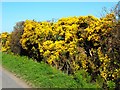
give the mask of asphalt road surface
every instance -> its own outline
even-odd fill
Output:
[[[0,68],[0,82],[1,80],[0,85],[0,89],[1,87],[4,88],[31,88],[22,80],[21,80],[14,75],[12,75],[14,74],[6,70],[1,67]]]
[[[0,65],[0,89],[2,89],[2,69]]]

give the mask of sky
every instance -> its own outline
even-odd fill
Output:
[[[109,9],[113,7],[118,3],[116,2],[2,2],[2,31],[0,31],[1,32],[12,32],[13,30],[13,28],[17,22],[22,21],[24,21],[28,19],[31,20],[41,21],[52,20],[54,17],[54,19],[58,19],[63,17],[74,16],[79,16],[92,15],[96,17],[100,18],[100,14],[102,13],[102,8],[105,7]]]

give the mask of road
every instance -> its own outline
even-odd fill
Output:
[[[0,68],[0,81],[3,81],[1,82],[0,82],[0,86],[1,84],[0,89],[1,87],[4,88],[30,88],[30,86],[29,86],[22,80],[21,80],[14,75],[12,75],[14,74],[1,67]]]
[[[2,69],[0,65],[0,89],[2,89]]]

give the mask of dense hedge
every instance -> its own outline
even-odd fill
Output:
[[[97,78],[100,77],[104,80],[101,86],[105,88],[109,86],[110,82],[114,82],[116,83],[116,87],[119,87],[120,73],[120,54],[119,56],[120,50],[120,28],[120,24],[116,19],[113,13],[109,14],[108,13],[105,17],[99,19],[93,16],[86,16],[61,18],[56,23],[50,22],[37,22],[33,20],[26,20],[24,23],[24,29],[20,42],[22,46],[22,48],[26,50],[29,56],[33,58],[38,61],[43,61],[65,72],[69,74],[73,74],[82,69],[83,69],[87,72],[93,77],[91,81],[97,81]],[[3,45],[4,49],[6,47],[6,43],[4,43]]]

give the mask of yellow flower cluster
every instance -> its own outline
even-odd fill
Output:
[[[101,63],[102,61],[102,64],[100,68],[100,73],[102,77],[106,80],[109,75],[110,71],[106,68],[108,68],[110,64],[110,57],[109,59],[107,55],[104,56],[102,52],[101,53],[101,48],[99,46],[98,51],[98,56]]]
[[[105,36],[109,35],[109,33],[112,29],[113,31],[114,21],[115,17],[114,14],[110,14],[100,19],[97,18],[93,16],[88,16],[72,17],[62,18],[60,19],[56,22],[55,23],[51,22],[38,22],[31,20],[26,20],[24,24],[24,32],[20,41],[23,48],[27,50],[28,52],[32,52],[34,54],[33,57],[36,56],[40,55],[43,57],[44,61],[51,65],[55,66],[58,68],[63,70],[64,68],[68,66],[74,72],[80,69],[81,68],[87,70],[85,71],[89,71],[89,69],[92,69],[92,73],[93,72],[99,68],[100,70],[100,74],[105,80],[109,76],[108,73],[109,72],[108,68],[110,65],[110,60],[106,54],[105,57],[103,53],[102,53],[100,48],[98,48],[96,52],[98,53],[99,61],[102,63],[100,67],[98,66],[94,60],[90,59],[85,52],[90,52],[85,50],[86,47],[88,47],[84,45],[88,42],[92,42],[93,46],[90,46],[93,48],[100,45],[101,44],[101,40],[104,39]],[[111,72],[112,74],[114,73],[112,72]],[[92,58],[92,53],[91,56]],[[66,64],[67,62],[67,66]]]
[[[2,45],[1,51],[3,52],[6,51],[10,49],[10,34],[6,32],[5,32],[1,34],[1,39],[0,37]]]

